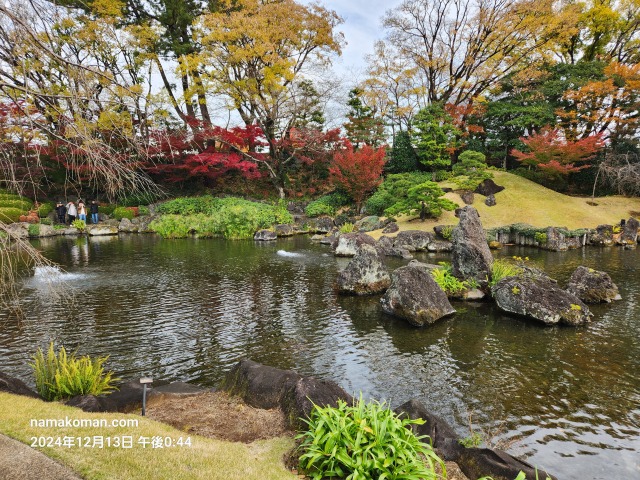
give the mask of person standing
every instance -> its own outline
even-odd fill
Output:
[[[77,208],[78,212],[78,219],[86,222],[86,208],[84,203],[83,200],[79,199]]]
[[[68,201],[70,202],[66,205],[68,220],[69,224],[72,224],[74,220],[75,221],[77,214],[77,209],[75,203],[72,201]]]
[[[95,199],[91,201],[90,207],[91,221],[93,224],[97,224],[99,221],[99,207],[96,200]]]
[[[58,219],[59,224],[65,224],[66,208],[64,204],[59,199],[56,205],[56,211]]]

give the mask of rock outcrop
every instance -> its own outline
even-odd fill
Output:
[[[354,256],[361,246],[366,244],[372,246],[376,246],[376,241],[370,236],[364,233],[358,233],[343,234],[339,236],[337,244],[334,253],[337,256],[346,256],[344,257]]]
[[[619,238],[618,243],[622,245],[630,245],[635,246],[638,241],[638,230],[640,227],[640,221],[632,217],[626,221]]]
[[[260,230],[254,234],[254,240],[259,241],[273,241],[277,240],[277,235],[274,231],[263,229],[264,230]]]
[[[579,298],[586,303],[607,303],[621,299],[618,288],[606,272],[598,271],[582,266],[580,266],[574,271],[569,280],[567,291]]]
[[[596,227],[595,231],[592,231],[589,236],[589,242],[591,245],[604,246],[610,246],[614,244],[614,240],[613,225],[600,225]]]
[[[406,248],[412,251],[426,251],[430,243],[434,242],[434,236],[432,233],[418,230],[408,230],[398,233],[394,240],[394,246],[398,248]]]
[[[367,216],[357,221],[354,225],[355,231],[367,232],[377,230],[383,228],[384,224],[378,216]]]
[[[571,293],[562,289],[553,281],[544,277],[513,276],[503,278],[491,289],[498,307],[505,312],[520,315],[540,321],[548,325],[564,324],[574,326],[582,325],[590,321],[592,315],[587,306],[577,297]]]
[[[490,278],[493,261],[493,257],[488,246],[486,238],[477,210],[472,207],[468,206],[457,210],[457,215],[460,219],[459,223],[452,231],[452,272],[454,276],[463,279],[475,279],[479,285],[486,285]]]
[[[484,179],[473,192],[487,197],[493,195],[502,191],[506,187],[497,185],[492,179]]]
[[[353,398],[334,382],[329,380],[320,380],[313,377],[304,377],[295,372],[263,365],[247,359],[243,359],[232,368],[223,381],[222,388],[231,394],[240,396],[246,403],[254,407],[267,409],[280,408],[285,415],[290,427],[297,428],[301,426],[300,417],[304,418],[308,416],[313,404],[321,406],[336,406],[338,400],[343,400],[348,403],[352,403]]]
[[[527,479],[544,478],[557,479],[544,471],[538,470],[532,465],[501,450],[484,448],[466,448],[458,442],[458,437],[446,421],[428,411],[426,407],[418,400],[413,399],[396,408],[395,412],[401,417],[406,417],[412,419],[422,419],[426,422],[421,425],[411,425],[412,430],[419,435],[428,435],[436,452],[443,460],[456,462],[466,476],[473,479],[488,476],[493,479],[500,480],[514,480],[520,472],[525,473]]]
[[[391,284],[381,301],[382,308],[385,313],[404,319],[414,326],[423,326],[431,324],[442,318],[455,312],[443,290],[437,284],[430,273],[429,269],[416,262],[412,262],[408,265],[397,269],[393,272]]]
[[[377,250],[372,246],[363,243],[360,247],[353,258],[344,270],[339,273],[336,282],[336,289],[338,293],[356,295],[369,295],[383,292],[388,288],[391,283],[391,279],[387,270],[380,258]]]
[[[95,225],[87,226],[86,231],[89,236],[117,235],[119,231],[118,226],[107,225],[103,225],[97,224],[99,225]]]

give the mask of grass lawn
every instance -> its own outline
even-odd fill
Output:
[[[32,437],[111,437],[133,436],[133,448],[128,449],[118,448],[50,447],[38,448],[41,452],[73,470],[86,479],[115,479],[146,480],[153,478],[178,480],[217,479],[245,479],[268,480],[293,479],[298,477],[285,469],[283,457],[294,445],[293,438],[279,438],[246,444],[214,440],[185,433],[170,426],[136,415],[125,414],[89,413],[54,402],[48,402],[0,392],[0,432],[29,445]],[[78,419],[139,419],[138,427],[97,428],[93,427],[54,427],[50,428],[30,426],[30,419],[65,419]],[[191,446],[164,448],[144,448],[136,442],[141,436],[150,438],[155,436],[168,437],[174,441],[191,436]]]
[[[574,197],[561,194],[526,179],[507,172],[494,171],[494,181],[506,189],[495,195],[497,204],[491,208],[484,204],[485,197],[476,194],[473,206],[478,210],[483,226],[487,229],[517,223],[525,223],[537,227],[557,226],[571,229],[584,228],[593,228],[602,224],[614,224],[631,216],[633,212],[640,212],[640,198],[629,198],[620,196],[600,197],[595,198],[595,206],[589,204],[591,197]],[[439,219],[422,221],[416,220],[409,220],[405,217],[398,218],[398,224],[401,230],[420,230],[431,231],[435,225],[450,224],[457,224],[458,220],[452,212],[445,212]],[[445,197],[462,206],[464,205],[457,193],[446,193]],[[381,230],[370,234],[376,238],[381,237]]]

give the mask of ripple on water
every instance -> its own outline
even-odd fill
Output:
[[[41,289],[27,280],[25,295],[27,321],[0,318],[0,370],[30,380],[28,362],[36,346],[45,346],[50,339],[92,355],[110,354],[109,367],[125,378],[148,375],[167,380],[189,380],[214,386],[233,363],[243,356],[281,368],[294,368],[305,374],[334,379],[350,392],[389,401],[394,405],[416,397],[451,423],[463,437],[469,430],[469,423],[509,446],[509,452],[527,455],[530,461],[566,479],[632,478],[638,474],[640,451],[640,347],[636,339],[640,337],[640,296],[639,253],[614,249],[589,249],[582,252],[542,252],[504,249],[500,254],[526,256],[564,283],[579,264],[608,272],[621,288],[622,302],[592,308],[597,320],[585,328],[546,328],[524,320],[507,317],[488,304],[468,305],[456,302],[457,315],[420,330],[380,313],[378,298],[335,297],[333,286],[336,274],[348,261],[327,255],[328,249],[297,237],[259,246],[251,242],[197,241],[167,241],[133,235],[114,242],[90,243],[80,248],[72,241],[61,239],[37,245],[66,269],[77,292],[74,303],[44,301]],[[403,263],[392,258],[390,265],[395,268]]]

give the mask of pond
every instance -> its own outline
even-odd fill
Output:
[[[130,236],[69,239],[60,237],[35,242],[35,246],[67,271],[60,279],[76,294],[74,303],[62,303],[51,297],[39,272],[27,280],[23,291],[26,319],[20,321],[0,315],[0,370],[33,384],[28,361],[38,347],[46,347],[50,339],[87,355],[111,355],[107,366],[125,379],[148,375],[161,380],[184,380],[214,387],[237,360],[244,356],[265,364],[335,380],[348,391],[398,404],[415,397],[452,424],[461,436],[469,436],[470,427],[488,439],[565,479],[640,478],[640,250],[590,248],[567,252],[548,252],[512,247],[496,254],[527,256],[563,284],[578,264],[608,272],[621,289],[622,302],[594,307],[595,321],[583,328],[551,328],[526,320],[505,316],[488,303],[454,303],[458,315],[421,330],[381,313],[377,298],[336,297],[332,287],[336,274],[349,260],[333,258],[328,247],[314,244],[302,236],[263,245],[250,241],[198,240],[163,240],[155,236]],[[433,263],[448,257],[425,254],[417,258]],[[395,258],[388,263],[392,269],[405,263]]]

